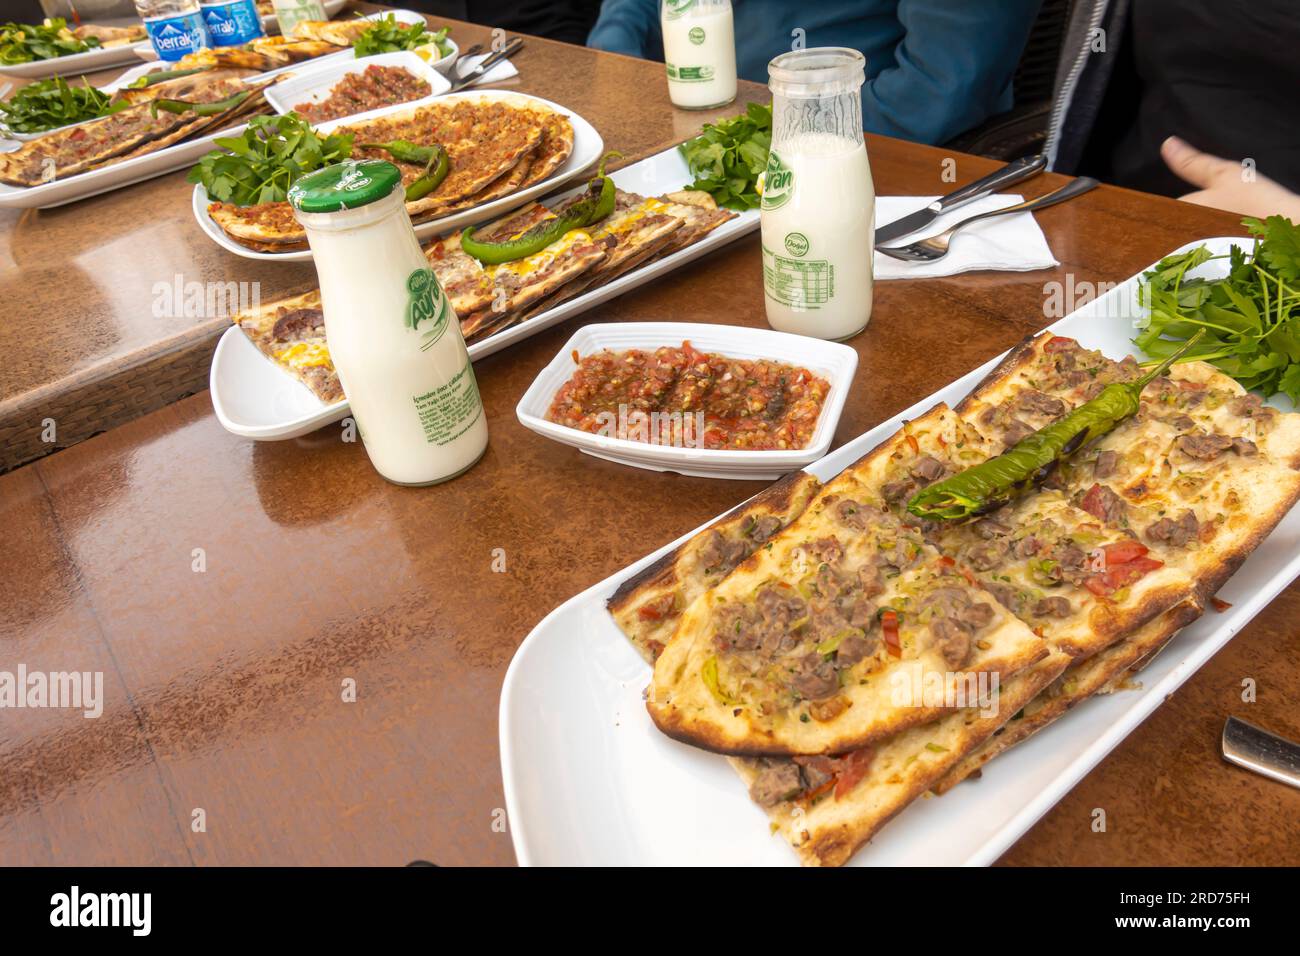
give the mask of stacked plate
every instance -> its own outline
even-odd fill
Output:
[[[586,454],[635,467],[694,476],[742,480],[772,480],[821,458],[829,450],[857,365],[857,353],[849,346],[765,329],[690,323],[591,324],[577,331],[531,385],[516,408],[520,423],[541,435],[572,446]],[[699,351],[752,360],[767,359],[804,368],[826,379],[831,386],[811,440],[804,449],[775,451],[734,451],[665,446],[585,432],[545,420],[554,396],[575,371],[574,353],[583,356],[606,349],[619,353],[631,349],[652,350],[663,346],[680,347],[685,340]]]

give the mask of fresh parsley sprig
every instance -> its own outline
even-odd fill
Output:
[[[240,136],[214,139],[214,144],[220,148],[208,153],[188,174],[188,181],[202,184],[212,199],[241,206],[286,200],[289,186],[304,174],[351,157],[354,134],[348,133],[319,134],[294,112],[282,115],[254,117]]]
[[[1207,333],[1185,360],[1206,360],[1251,390],[1259,390],[1266,398],[1280,391],[1300,405],[1300,228],[1279,214],[1263,220],[1248,218],[1242,221],[1256,241],[1249,252],[1234,244],[1226,257],[1214,255],[1204,246],[1166,258],[1142,276],[1140,300],[1151,312],[1138,322],[1141,333],[1134,340],[1142,351],[1158,360],[1170,355],[1199,328]],[[1190,273],[1209,261],[1227,258],[1229,267],[1227,276],[1220,278],[1191,277]]]
[[[6,102],[0,104],[0,125],[15,133],[28,134],[45,132],[83,121],[108,115],[127,107],[127,102],[111,103],[111,97],[92,86],[83,76],[80,85],[70,85],[61,77],[57,76],[23,86]]]
[[[374,25],[361,34],[353,43],[355,57],[360,58],[378,54],[410,50],[432,43],[436,45],[442,58],[451,54],[451,46],[445,41],[450,31],[447,26],[434,33],[428,32],[424,24],[407,24],[397,21],[394,15],[388,14],[374,21]]]
[[[695,180],[688,189],[707,191],[720,206],[740,210],[758,207],[761,199],[754,185],[766,166],[771,143],[772,113],[770,105],[749,103],[744,114],[703,126],[702,134],[679,147]]]

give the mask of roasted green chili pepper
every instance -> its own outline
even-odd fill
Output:
[[[607,159],[621,154],[611,152],[602,158],[596,177],[589,182],[585,193],[556,216],[538,223],[516,237],[500,242],[487,242],[474,239],[474,228],[467,228],[462,235],[461,246],[466,253],[486,264],[498,264],[525,258],[540,252],[572,230],[586,227],[607,217],[614,211],[616,191],[612,180],[604,174]]]
[[[143,89],[160,83],[206,71],[210,67],[198,67],[188,69],[156,71],[138,78],[127,85],[126,89]]]
[[[450,168],[449,158],[445,149],[439,144],[424,146],[403,140],[394,140],[386,143],[369,143],[361,144],[361,148],[379,149],[388,152],[396,161],[414,164],[421,164],[425,167],[421,175],[405,188],[405,198],[408,202],[422,198],[436,189],[447,176]]]
[[[150,109],[152,116],[157,116],[159,109],[176,114],[192,111],[198,116],[209,117],[219,115],[233,109],[242,103],[254,91],[246,90],[235,94],[224,100],[205,103],[195,103],[183,100],[161,98],[152,101]]]
[[[1019,494],[1042,483],[1059,463],[1090,441],[1113,430],[1118,424],[1138,412],[1141,392],[1147,384],[1161,375],[1200,338],[1203,329],[1186,342],[1183,347],[1135,382],[1108,384],[1098,396],[1075,409],[1060,420],[1031,434],[1003,453],[922,490],[909,501],[908,509],[912,514],[929,519],[954,520],[978,516],[1000,508]]]

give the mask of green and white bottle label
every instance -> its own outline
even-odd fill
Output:
[[[682,16],[695,5],[696,0],[664,0],[664,5],[663,14],[666,19],[675,19]]]
[[[419,269],[410,273],[406,281],[408,300],[405,316],[406,326],[421,334],[420,350],[426,350],[436,343],[448,328],[451,310],[450,305],[433,272],[429,269]],[[420,323],[427,323],[423,330]]]
[[[770,150],[768,162],[764,175],[761,209],[768,210],[778,209],[788,203],[793,193],[794,185],[794,171],[785,165],[775,150]]]

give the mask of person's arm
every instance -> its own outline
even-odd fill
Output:
[[[604,0],[598,18],[587,39],[587,46],[597,49],[641,57],[651,56],[657,50],[661,48],[658,0]]]
[[[1202,152],[1179,138],[1170,136],[1161,145],[1161,156],[1170,170],[1184,180],[1200,189],[1182,196],[1181,200],[1262,219],[1278,213],[1296,223],[1300,223],[1300,196],[1252,169],[1249,174],[1241,163]]]
[[[1042,0],[1000,0],[994,3],[954,2],[950,0],[899,0],[897,15],[906,32],[895,51],[896,65],[882,71],[863,87],[863,125],[868,131],[931,144],[942,143],[1012,106],[1008,88]]]

